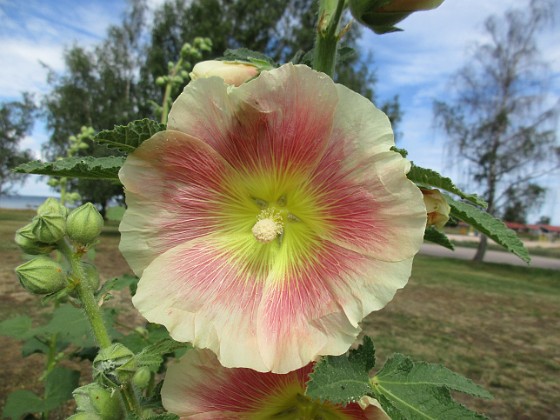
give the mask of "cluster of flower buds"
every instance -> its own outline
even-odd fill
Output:
[[[101,232],[103,225],[103,218],[97,210],[91,203],[87,203],[69,212],[59,201],[53,198],[48,198],[37,210],[37,214],[29,224],[16,231],[15,242],[25,253],[38,256],[14,269],[22,286],[31,293],[44,295],[58,292],[67,286],[67,276],[65,271],[59,263],[51,259],[49,255],[67,236],[77,247],[86,248],[95,242]],[[87,278],[94,290],[99,286],[99,276],[94,266],[85,265]]]

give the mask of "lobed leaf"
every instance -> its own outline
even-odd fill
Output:
[[[424,235],[424,239],[431,242],[436,243],[442,246],[451,250],[454,250],[454,245],[446,235],[442,232],[432,226],[426,228]]]
[[[61,366],[56,366],[47,376],[45,384],[45,398],[44,402],[45,406],[45,410],[51,410],[59,406],[66,401],[73,398],[72,391],[79,386],[79,382],[80,372],[76,370],[72,370]]]
[[[530,257],[527,249],[514,231],[506,227],[503,222],[482,210],[469,204],[457,201],[446,195],[445,197],[451,208],[451,214],[457,218],[468,223],[476,229],[490,238],[514,254],[527,263],[530,263]]]
[[[455,194],[464,199],[484,208],[487,208],[487,203],[480,197],[475,194],[469,194],[465,193],[454,184],[450,178],[441,175],[435,171],[417,166],[413,164],[407,175],[407,177],[418,185],[424,187],[435,187]]]
[[[18,390],[9,394],[6,401],[3,412],[3,418],[19,419],[23,417],[24,415],[34,413],[39,413],[43,411],[44,407],[44,403],[42,399],[32,392],[27,390]]]
[[[155,343],[147,346],[138,354],[135,357],[136,366],[147,366],[152,372],[157,372],[164,360],[164,356],[182,348],[187,348],[189,345],[185,343],[180,343],[170,338],[166,338]]]
[[[0,322],[0,335],[22,340],[27,339],[33,336],[32,326],[32,322],[31,318],[25,315],[20,315]]]
[[[458,391],[474,396],[484,398],[492,398],[488,392],[468,379],[451,371],[443,366],[424,362],[415,362],[408,357],[401,354],[394,354],[370,382],[375,395],[382,406],[392,418],[414,418],[437,419],[441,418],[464,419],[481,419],[485,417],[466,408],[452,399],[450,390]]]
[[[94,136],[93,140],[110,148],[115,148],[125,153],[129,153],[135,150],[141,143],[150,138],[156,133],[166,129],[165,125],[149,119],[143,119],[134,121],[126,125],[117,125],[111,130],[105,130],[101,131]]]
[[[365,395],[372,392],[369,382],[369,372],[375,363],[375,351],[373,343],[369,337],[364,337],[364,343],[355,349],[344,355],[338,356],[328,356],[321,359],[315,366],[314,370],[310,375],[310,380],[307,384],[306,394],[312,398],[324,401],[329,401],[346,405],[348,403],[357,401]]]
[[[52,162],[33,161],[17,166],[14,171],[20,173],[79,178],[118,180],[118,172],[124,163],[125,157],[121,156],[97,157],[68,157]]]

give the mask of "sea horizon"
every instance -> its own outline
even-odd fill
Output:
[[[18,209],[22,210],[29,209],[35,209],[44,202],[47,198],[52,197],[57,197],[54,195],[37,196],[33,195],[0,195],[0,209]]]

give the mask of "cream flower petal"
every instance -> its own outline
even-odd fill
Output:
[[[358,322],[372,311],[382,308],[405,283],[410,274],[411,259],[402,262],[390,263],[372,260],[364,256],[332,244],[313,257],[315,261],[304,262],[301,267],[290,266],[286,268],[273,266],[266,270],[252,266],[247,258],[228,249],[228,244],[233,238],[206,236],[176,247],[157,257],[144,272],[133,300],[134,305],[149,321],[165,325],[175,340],[192,342],[195,346],[212,350],[225,367],[249,367],[256,370],[285,373],[298,368],[322,355],[336,355],[344,353],[355,340],[360,331]],[[160,280],[165,272],[165,282]],[[276,261],[284,261],[280,256]]]
[[[163,405],[169,412],[177,414],[181,420],[190,419],[223,420],[261,420],[278,418],[283,413],[292,413],[292,418],[299,418],[298,411],[303,405],[315,404],[317,414],[343,420],[388,420],[389,418],[372,397],[365,397],[358,403],[352,403],[344,407],[328,403],[313,402],[304,396],[305,385],[313,368],[312,364],[286,374],[261,373],[248,369],[229,369],[221,366],[213,354],[205,350],[190,350],[180,360],[169,365],[161,392]]]
[[[122,237],[120,245],[121,251],[136,274],[141,275],[143,270],[154,258],[167,250],[192,239],[205,235],[215,230],[217,213],[221,208],[222,203],[232,201],[231,193],[223,188],[223,181],[234,176],[235,171],[213,150],[206,144],[181,132],[165,131],[156,134],[128,157],[119,174],[125,189],[128,208],[119,227]]]
[[[173,105],[169,117],[168,128],[186,133],[207,142],[226,160],[237,169],[249,172],[262,168],[281,171],[314,167],[322,155],[331,131],[338,98],[335,86],[329,77],[303,66],[294,66],[290,64],[268,72],[264,72],[257,78],[237,88],[227,88],[221,79],[213,78],[192,81]]]
[[[313,175],[313,187],[320,198],[319,205],[324,213],[323,217],[333,228],[321,236],[325,239],[329,240],[349,249],[366,254],[375,259],[387,261],[398,261],[410,258],[418,252],[423,240],[423,234],[426,222],[426,212],[418,204],[422,196],[418,188],[405,177],[411,165],[397,153],[393,152],[378,153],[371,157],[352,156],[353,162],[336,146],[344,144],[340,141],[330,147]]]

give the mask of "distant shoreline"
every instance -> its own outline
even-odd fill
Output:
[[[50,196],[39,196],[17,195],[2,195],[0,198],[0,209],[17,209],[22,210],[31,209],[35,209],[45,201]]]

